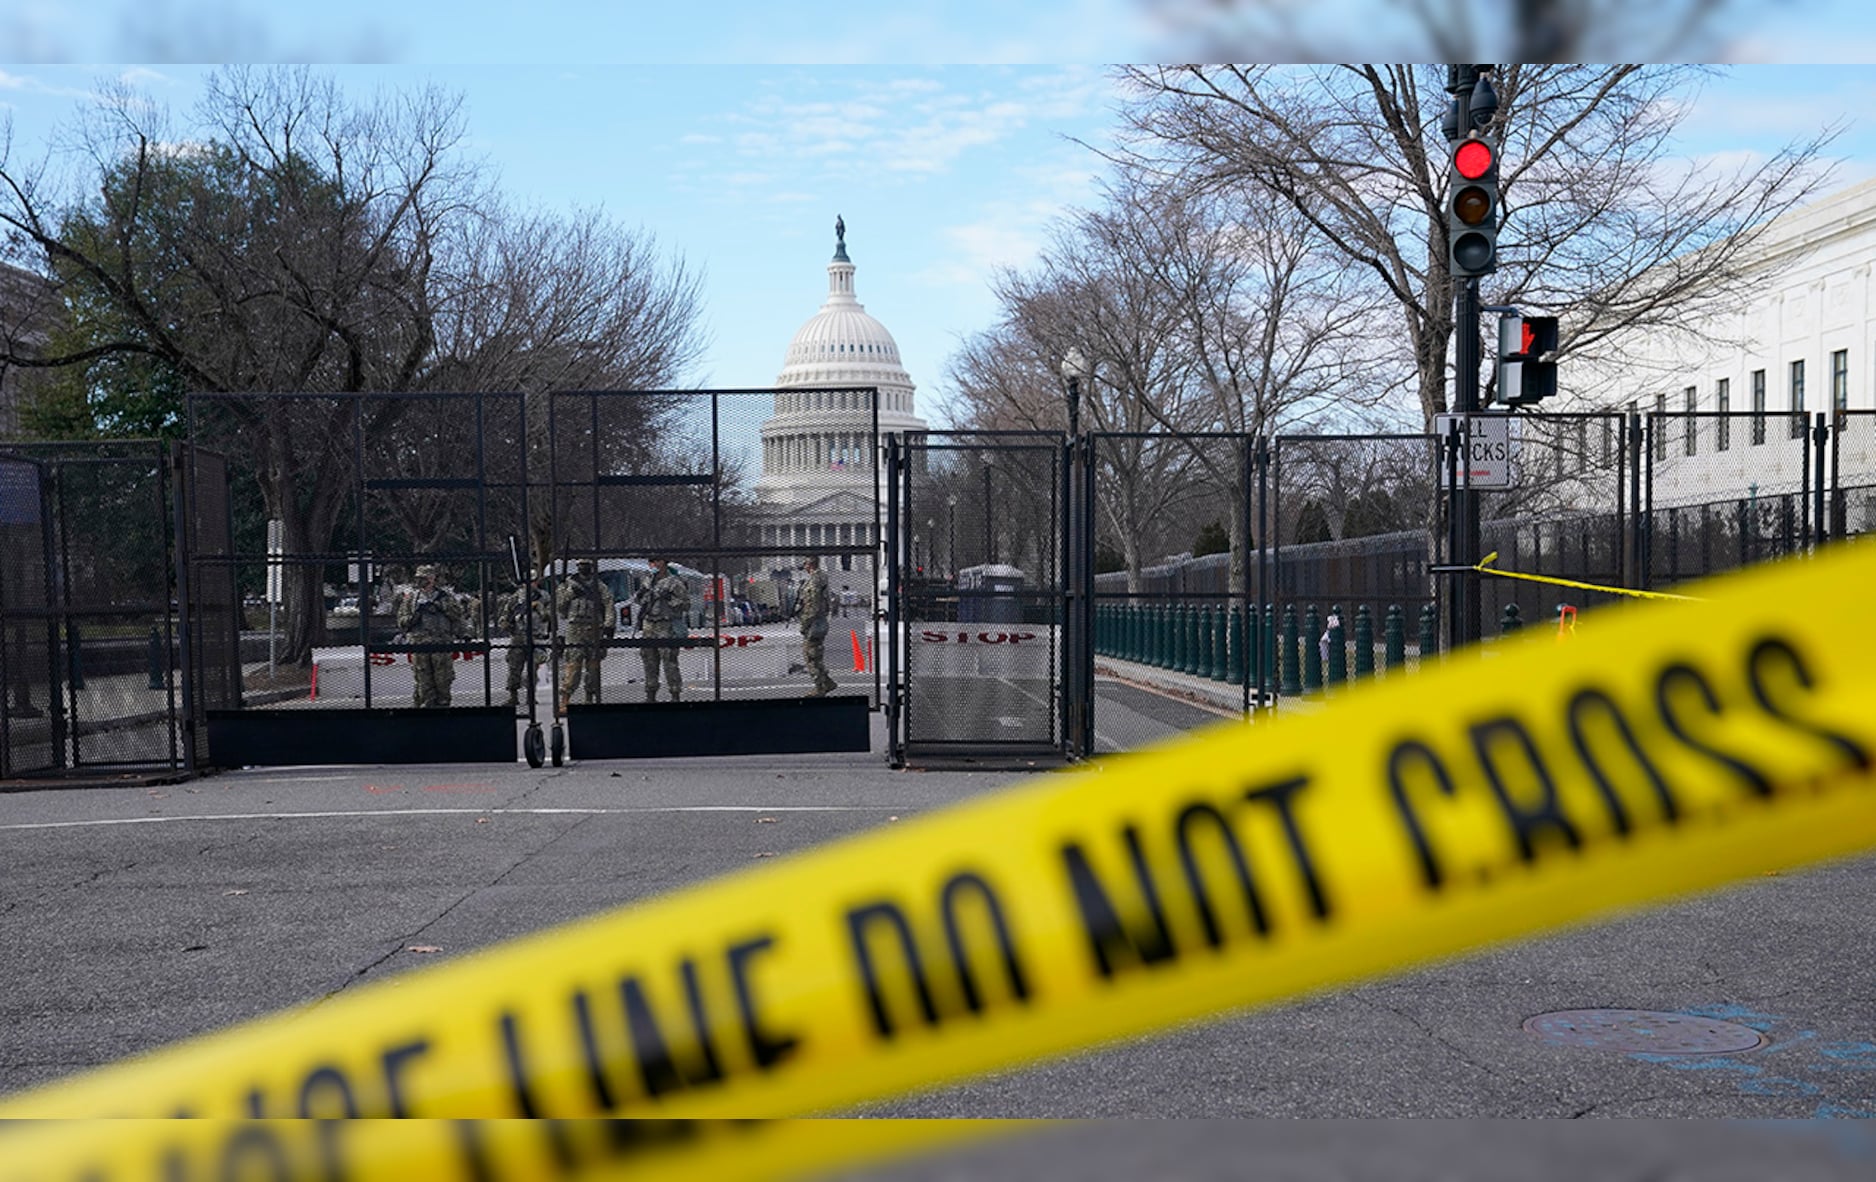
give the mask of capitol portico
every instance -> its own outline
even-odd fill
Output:
[[[871,387],[878,389],[877,433],[925,431],[927,425],[914,414],[914,383],[901,363],[896,342],[885,326],[867,312],[855,296],[855,268],[846,251],[844,221],[836,219],[836,251],[827,267],[828,291],[821,308],[793,335],[775,386],[774,413],[761,426],[762,475],[756,485],[762,512],[762,545],[822,548],[823,552],[855,547],[876,547],[875,506],[879,500]],[[834,569],[854,569],[850,561],[833,561]]]

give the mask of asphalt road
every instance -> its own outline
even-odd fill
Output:
[[[912,1117],[1449,1118],[1458,1123],[1260,1124],[1094,1127],[990,1143],[887,1171],[888,1177],[1238,1177],[1249,1162],[1270,1178],[1876,1177],[1876,1142],[1867,1126],[1834,1122],[1765,1128],[1685,1123],[1701,1118],[1876,1117],[1876,858],[1755,879],[1723,892],[1395,977],[877,1106],[869,1114]],[[521,766],[257,769],[156,788],[48,790],[0,795],[0,1093],[16,1090],[624,903],[931,811],[1010,782],[1010,773],[892,771],[877,754],[612,763],[533,771]],[[1724,1019],[1760,1032],[1766,1045],[1731,1054],[1664,1056],[1546,1045],[1521,1025],[1546,1011],[1602,1007],[1670,1011]],[[1664,1127],[1617,1123],[1580,1135],[1472,1123],[1506,1117],[1674,1118]],[[1719,1171],[1674,1172],[1697,1159]]]

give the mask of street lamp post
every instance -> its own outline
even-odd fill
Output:
[[[946,572],[948,578],[955,580],[956,574],[956,513],[958,498],[954,493],[948,496],[949,522]]]
[[[1071,756],[1093,753],[1093,525],[1090,457],[1080,441],[1079,413],[1083,382],[1092,379],[1092,364],[1079,348],[1071,345],[1061,360],[1060,373],[1065,383],[1067,431],[1064,522],[1066,526],[1066,593],[1063,616],[1066,659],[1062,689],[1065,746]]]
[[[986,451],[981,454],[983,464],[984,486],[983,498],[984,516],[984,531],[986,551],[985,564],[990,565],[996,562],[995,540],[992,518],[992,470],[994,459],[992,452]]]
[[[1082,381],[1091,376],[1091,364],[1078,347],[1072,345],[1063,357],[1060,370],[1066,384],[1067,434],[1072,439],[1079,435],[1079,408]]]

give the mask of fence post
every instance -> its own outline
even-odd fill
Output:
[[[66,634],[68,665],[68,684],[72,690],[84,690],[86,687],[83,668],[81,632],[77,620],[68,620],[66,624]],[[76,718],[72,722],[76,726]]]
[[[1189,604],[1186,624],[1187,632],[1187,659],[1184,673],[1195,676],[1204,676],[1206,636],[1203,630],[1204,604]]]
[[[1154,665],[1160,668],[1172,668],[1174,659],[1174,639],[1175,605],[1168,603],[1162,603],[1158,610],[1156,645],[1157,650]]]
[[[1422,608],[1419,627],[1419,664],[1423,666],[1438,656],[1437,629],[1437,610],[1431,602]]]
[[[148,673],[147,688],[153,690],[162,690],[165,684],[166,660],[160,634],[156,625],[151,625],[148,643]]]
[[[1330,622],[1327,632],[1328,640],[1326,678],[1328,684],[1335,687],[1347,682],[1347,657],[1340,605],[1332,605],[1330,611]]]
[[[1299,680],[1300,670],[1300,653],[1298,647],[1298,627],[1293,604],[1286,604],[1282,619],[1281,654],[1282,658],[1281,681],[1281,694],[1293,696],[1298,695],[1303,691]]]
[[[1196,673],[1199,665],[1198,643],[1199,637],[1198,619],[1199,609],[1197,604],[1185,603],[1181,605],[1180,632],[1178,640],[1180,659],[1175,671],[1190,675]]]
[[[1319,645],[1323,627],[1321,617],[1316,605],[1312,604],[1307,607],[1304,620],[1303,657],[1303,689],[1305,693],[1321,692],[1323,686],[1321,651]]]
[[[1389,673],[1405,667],[1404,640],[1404,625],[1403,614],[1399,604],[1389,604],[1385,618],[1384,627],[1385,657],[1385,668]]]
[[[1228,657],[1228,680],[1232,685],[1242,686],[1247,684],[1248,670],[1245,646],[1246,642],[1245,609],[1235,605],[1230,608],[1227,639]],[[1254,615],[1250,621],[1249,639],[1254,648],[1256,642],[1256,621]]]
[[[1211,639],[1208,678],[1219,682],[1227,680],[1229,672],[1228,620],[1229,612],[1227,605],[1221,604],[1207,608]]]
[[[1273,604],[1266,603],[1263,612],[1261,637],[1263,646],[1261,654],[1264,688],[1273,693],[1277,691],[1280,676],[1279,661],[1279,640]]]
[[[1357,607],[1354,629],[1355,652],[1354,673],[1356,678],[1371,677],[1375,672],[1374,653],[1374,630],[1371,610],[1366,603]]]
[[[1512,635],[1521,629],[1523,625],[1518,607],[1515,602],[1511,602],[1506,605],[1501,622],[1501,635]]]

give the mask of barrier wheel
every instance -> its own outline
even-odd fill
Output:
[[[529,766],[536,769],[541,768],[546,760],[545,740],[540,723],[531,721],[524,735],[523,751]]]
[[[562,725],[557,722],[551,728],[550,746],[552,766],[559,767],[563,765],[566,748],[564,731]]]

